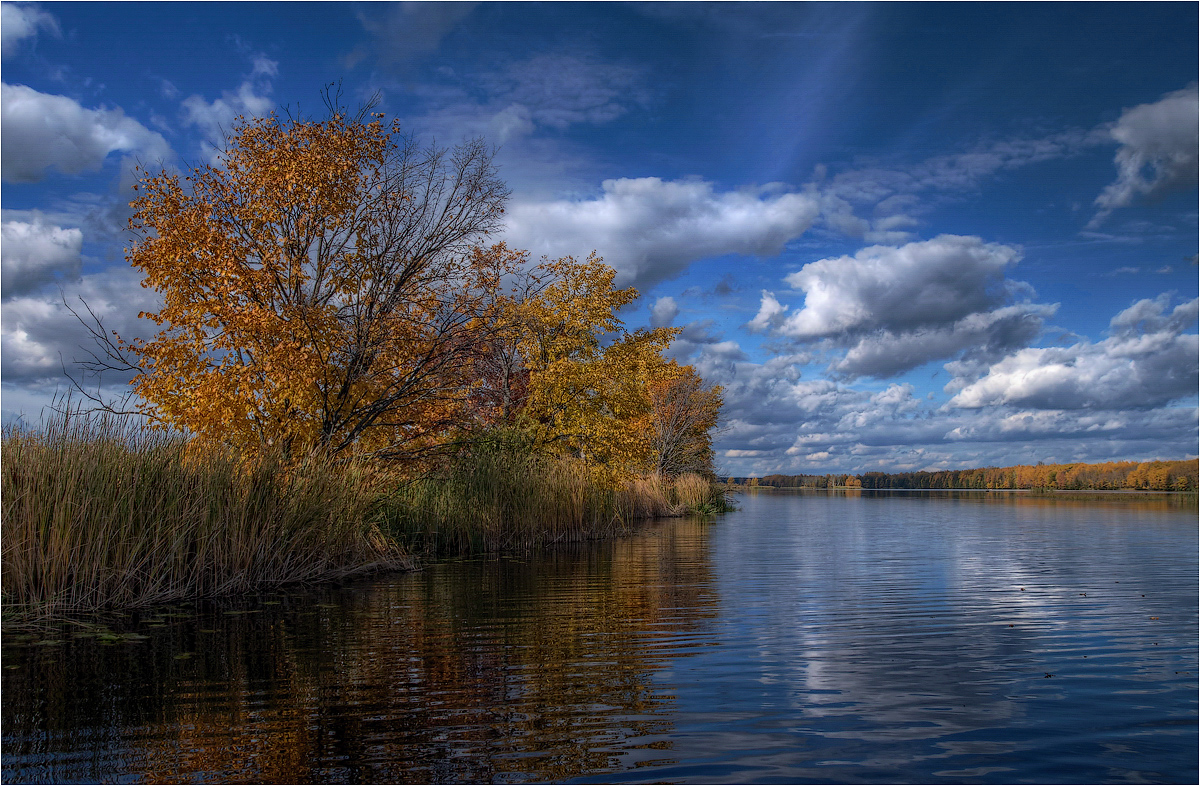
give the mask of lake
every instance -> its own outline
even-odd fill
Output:
[[[760,493],[738,496],[740,510],[711,521],[677,520],[646,526],[629,538],[498,559],[460,560],[337,587],[274,592],[217,603],[178,606],[3,637],[2,772],[3,782],[645,782],[1196,783],[1197,769],[1198,528],[1195,498],[1102,496],[1080,500],[999,493]]]

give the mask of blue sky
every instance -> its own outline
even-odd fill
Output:
[[[726,388],[725,422],[716,442],[718,467],[731,474],[927,469],[1022,463],[1187,457],[1197,454],[1197,6],[1191,3],[933,4],[304,3],[4,4],[3,8],[2,389],[4,416],[36,420],[86,336],[59,301],[81,296],[121,335],[149,335],[135,315],[156,302],[122,258],[133,163],[182,167],[207,160],[233,116],[290,108],[317,114],[323,85],[340,80],[351,102],[379,93],[383,109],[420,137],[447,145],[478,135],[499,146],[498,163],[512,190],[504,239],[539,255],[600,253],[644,297],[625,315],[628,326],[673,325],[685,329],[671,352]]]

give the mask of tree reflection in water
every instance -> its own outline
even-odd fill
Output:
[[[704,523],[677,520],[619,542],[591,544],[533,556],[443,563],[423,571],[326,590],[284,593],[193,609],[170,610],[113,627],[113,634],[136,632],[150,637],[138,642],[72,626],[46,637],[62,644],[34,644],[8,634],[4,650],[3,780],[9,782],[145,780],[159,782],[207,780],[266,782],[466,782],[556,780],[668,760],[673,697],[655,689],[651,676],[666,663],[710,644],[717,605]]]

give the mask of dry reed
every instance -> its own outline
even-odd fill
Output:
[[[270,458],[248,463],[221,449],[198,449],[178,436],[144,430],[124,418],[71,414],[55,417],[40,430],[5,430],[2,457],[2,584],[4,607],[26,613],[48,613],[146,605],[182,598],[239,593],[266,586],[319,580],[408,563],[400,550],[369,519],[376,497],[364,467],[348,463],[337,467],[315,458],[290,467]]]
[[[572,458],[541,456],[515,441],[502,438],[479,446],[454,462],[448,469],[398,487],[388,500],[385,528],[414,551],[437,554],[531,548],[549,544],[617,536],[629,532],[634,521],[659,517],[718,512],[727,508],[723,492],[700,475],[688,474],[674,480],[653,476],[616,481],[602,469]]]
[[[39,430],[10,428],[4,432],[2,455],[2,587],[4,608],[24,616],[156,604],[180,599],[234,594],[287,583],[325,580],[378,569],[411,567],[410,550],[428,555],[516,549],[621,535],[637,520],[725,509],[724,493],[703,477],[691,473],[674,480],[653,476],[617,482],[602,469],[573,459],[540,455],[514,435],[501,433],[459,457],[443,472],[398,484],[361,461],[310,459],[288,465],[273,456],[245,462],[226,449],[201,447],[176,435],[147,430],[124,418],[72,413],[53,418]]]

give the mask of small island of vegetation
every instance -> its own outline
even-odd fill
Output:
[[[185,176],[139,170],[127,258],[163,302],[149,317],[162,329],[151,340],[127,339],[89,319],[98,347],[84,371],[125,376],[136,395],[121,407],[78,385],[96,406],[86,413],[70,403],[38,428],[9,428],[3,443],[3,599],[6,610],[25,614],[136,606],[414,565],[416,559],[448,553],[516,548],[619,534],[638,518],[720,510],[726,501],[713,473],[710,431],[717,422],[723,391],[663,355],[677,329],[627,330],[618,313],[639,294],[614,285],[615,271],[598,257],[531,260],[526,252],[485,242],[500,226],[508,191],[497,175],[491,150],[478,140],[450,150],[419,146],[367,107],[352,116],[329,94],[324,120],[238,119],[216,164],[198,166]]]

